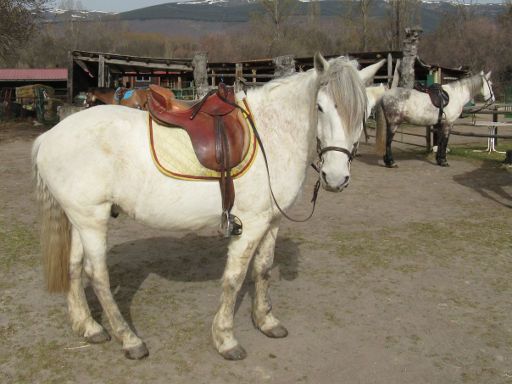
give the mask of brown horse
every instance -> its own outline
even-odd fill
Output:
[[[119,88],[115,89],[104,87],[97,88],[90,88],[87,93],[85,103],[86,107],[93,106],[99,104],[115,104],[143,110],[146,110],[147,104],[147,89],[135,89]]]

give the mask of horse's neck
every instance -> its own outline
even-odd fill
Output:
[[[313,152],[316,134],[315,104],[316,96],[316,74],[311,71],[298,74],[284,80],[277,86],[270,84],[259,89],[248,90],[247,100],[254,118],[256,126],[261,137],[268,158],[273,180],[293,181],[293,177],[300,185],[304,181],[306,170]],[[283,175],[282,179],[278,175]]]
[[[98,99],[104,103],[107,104],[113,104],[114,98],[114,94],[100,93],[99,93],[95,95],[97,99]]]
[[[465,79],[448,84],[446,86],[451,92],[452,94],[457,95],[462,105],[463,106],[475,97],[479,92],[481,88],[481,85],[477,86],[470,86],[473,82],[477,83],[479,79],[479,75],[476,75],[468,79]],[[450,101],[453,99],[450,97]]]

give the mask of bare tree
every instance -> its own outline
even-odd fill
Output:
[[[389,23],[389,27],[393,34],[391,42],[391,49],[395,49],[399,50],[404,37],[405,28],[420,24],[419,23],[419,19],[420,15],[419,12],[421,0],[389,0],[390,7],[388,17]]]
[[[32,33],[36,25],[36,21],[39,14],[45,4],[49,0],[0,0],[0,59],[5,60],[9,54],[17,45],[24,44]]]
[[[374,1],[375,0],[361,0],[359,1],[360,5],[360,9],[362,18],[362,50],[367,52],[368,48],[368,23],[369,13],[370,7]]]
[[[261,0],[261,3],[265,11],[265,13],[270,19],[273,27],[274,33],[274,42],[279,43],[283,39],[284,33],[284,26],[287,20],[292,14],[297,4],[297,0]]]

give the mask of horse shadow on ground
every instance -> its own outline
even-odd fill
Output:
[[[130,326],[135,329],[130,313],[131,304],[135,295],[143,283],[150,274],[155,274],[169,281],[184,282],[198,282],[219,280],[219,294],[221,293],[220,284],[227,258],[228,241],[218,237],[204,237],[191,234],[181,238],[169,237],[160,237],[135,240],[116,245],[109,250],[108,260],[111,288],[121,312]],[[273,277],[277,266],[279,270],[278,278],[290,281],[297,277],[300,252],[298,243],[287,237],[278,237],[276,245]],[[97,321],[101,322],[102,309],[91,287],[87,287],[86,292],[92,315]],[[247,276],[238,296],[235,313],[246,294],[253,295],[253,286],[251,277],[251,269],[249,269]]]
[[[472,189],[479,193],[483,197],[493,201],[507,208],[512,208],[512,194],[506,190],[506,187],[512,187],[512,173],[502,168],[497,168],[493,162],[484,162],[482,167],[469,172],[454,176],[453,180],[461,185]]]

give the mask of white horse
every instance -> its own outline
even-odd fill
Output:
[[[386,92],[382,98],[378,111],[376,139],[378,151],[384,155],[384,162],[387,167],[396,167],[391,150],[391,143],[398,126],[403,123],[425,126],[430,126],[438,124],[439,114],[439,109],[434,106],[427,94],[413,89],[393,88]],[[442,132],[439,136],[438,150],[436,156],[437,163],[442,166],[448,166],[446,159],[446,149],[450,131],[454,121],[459,117],[464,106],[479,93],[484,97],[486,103],[494,103],[494,95],[490,79],[491,71],[485,75],[483,71],[476,75],[441,86],[449,94],[449,103],[444,109],[441,125]]]
[[[47,285],[50,291],[67,291],[68,307],[73,330],[90,342],[97,343],[109,340],[109,335],[91,316],[82,285],[82,271],[87,275],[109,321],[115,337],[121,341],[127,358],[137,359],[149,355],[145,344],[130,328],[121,314],[111,292],[106,260],[106,236],[111,207],[115,204],[130,216],[151,226],[173,230],[197,231],[205,227],[217,227],[221,213],[221,196],[217,182],[185,181],[167,177],[157,170],[149,152],[147,112],[119,106],[98,106],[73,115],[39,137],[34,143],[32,156],[38,197],[42,204],[42,247]],[[349,183],[351,154],[360,134],[366,105],[365,91],[361,78],[366,81],[364,70],[360,75],[347,59],[337,59],[329,63],[320,55],[315,55],[315,69],[270,82],[259,89],[248,90],[246,98],[267,154],[272,188],[280,206],[285,210],[295,201],[304,183],[307,169],[314,156],[318,138],[322,146],[331,149],[322,153],[321,182],[325,190],[342,191]],[[286,337],[287,330],[272,313],[268,290],[270,270],[273,264],[274,250],[281,215],[271,197],[264,160],[259,149],[255,162],[244,176],[235,180],[236,199],[233,211],[245,224],[241,236],[231,238],[225,270],[223,275],[220,305],[212,324],[213,342],[220,354],[227,359],[243,359],[247,354],[235,337],[232,329],[236,297],[252,259],[255,288],[252,310],[253,322],[261,332],[270,337]],[[324,96],[317,99],[319,88]]]

